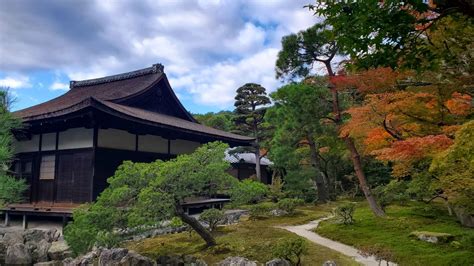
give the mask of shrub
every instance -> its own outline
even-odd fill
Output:
[[[273,202],[277,202],[279,200],[284,197],[285,193],[283,191],[283,187],[285,183],[282,181],[281,177],[277,176],[275,176],[272,178],[272,182],[270,186],[269,184],[269,197]]]
[[[110,248],[118,247],[122,239],[121,237],[111,232],[101,231],[97,234],[96,238],[96,242],[95,245],[99,247]]]
[[[284,240],[276,245],[273,250],[273,256],[279,258],[284,259],[288,261],[297,266],[301,265],[301,259],[302,255],[306,254],[308,249],[306,241],[301,238],[290,238]]]
[[[251,206],[249,210],[250,212],[250,216],[255,219],[256,218],[265,218],[269,216],[270,215],[270,211],[275,208],[275,204],[274,204],[270,202],[263,202],[265,203],[256,204]]]
[[[278,208],[287,212],[290,214],[293,214],[297,206],[302,204],[304,201],[300,199],[296,199],[286,198],[278,201],[277,206]]]
[[[353,203],[347,203],[337,207],[334,212],[339,221],[346,225],[355,223],[354,222],[353,216],[354,214],[355,208],[355,204]]]
[[[218,224],[220,222],[224,220],[225,216],[223,211],[216,209],[207,209],[200,215],[199,220],[204,222],[208,224],[209,226],[210,231],[214,231]]]
[[[170,227],[174,228],[178,228],[184,226],[184,224],[182,220],[180,219],[182,218],[177,217],[173,217],[170,222],[169,225]]]
[[[262,183],[257,181],[254,181],[250,179],[246,179],[237,183],[231,190],[231,198],[235,204],[245,204],[256,203],[261,200],[267,195],[268,191],[268,187]]]

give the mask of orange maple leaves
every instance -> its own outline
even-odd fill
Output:
[[[399,177],[409,175],[411,167],[417,162],[445,150],[452,145],[454,133],[459,129],[459,125],[473,112],[471,96],[458,92],[446,93],[437,86],[430,83],[426,85],[410,85],[417,83],[404,81],[401,79],[410,80],[410,76],[406,74],[401,74],[386,68],[370,70],[352,75],[339,75],[330,80],[339,90],[356,90],[365,97],[363,102],[350,108],[346,112],[351,117],[343,126],[340,131],[340,136],[352,136],[362,148],[362,152],[384,162],[392,162],[394,175]]]

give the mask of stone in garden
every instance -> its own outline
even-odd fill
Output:
[[[48,257],[52,260],[64,260],[64,259],[72,256],[72,251],[70,250],[68,245],[63,241],[54,241],[48,251]]]
[[[286,261],[288,260],[280,259],[273,259],[273,260],[266,262],[265,266],[291,266],[290,262]]]
[[[218,266],[257,266],[257,264],[255,261],[251,261],[243,257],[229,257],[224,260],[218,263]]]
[[[337,266],[336,262],[329,260],[327,262],[326,260],[323,264],[323,266]]]
[[[101,253],[99,257],[99,265],[101,266],[105,266],[114,264],[118,264],[122,258],[126,256],[128,253],[128,249],[120,248],[116,248],[112,249],[104,249]]]
[[[22,243],[16,243],[16,244],[9,246],[8,246],[5,258],[5,264],[10,265],[28,265],[32,264],[33,261],[27,247]]]
[[[34,266],[63,266],[64,264],[60,261],[48,261],[46,262],[39,262],[34,264]]]
[[[11,245],[13,245],[17,243],[24,243],[23,232],[19,231],[13,231],[5,233],[2,239],[2,241],[7,247]]]
[[[130,251],[121,259],[119,265],[124,266],[153,266],[157,264],[154,261],[147,257],[141,255],[132,251]]]
[[[273,209],[275,210],[271,210],[270,213],[272,216],[276,216],[276,217],[288,215],[288,212],[285,211],[280,209]]]
[[[415,231],[409,234],[416,237],[420,240],[432,243],[447,243],[453,240],[454,236],[450,234],[446,233],[442,233],[425,231]]]
[[[43,239],[38,242],[28,242],[25,244],[28,248],[32,256],[33,261],[36,262],[44,262],[48,261],[48,251],[52,244],[45,239]]]

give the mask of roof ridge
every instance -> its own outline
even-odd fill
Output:
[[[154,73],[164,73],[164,66],[159,63],[158,64],[154,64],[150,67],[129,72],[98,78],[79,81],[70,81],[70,88],[82,87],[100,84],[117,81],[127,79],[134,78],[136,77]]]

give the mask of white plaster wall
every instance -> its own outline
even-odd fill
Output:
[[[195,142],[186,140],[176,139],[178,140],[172,140],[170,150],[172,151],[169,153],[174,154],[186,154],[194,152],[201,144],[199,142]]]
[[[33,135],[31,139],[29,140],[19,141],[14,139],[13,144],[13,149],[15,153],[30,152],[40,151],[39,150],[39,135]]]
[[[86,148],[93,147],[93,129],[79,128],[73,128],[59,133],[58,148],[59,150],[68,149]]]
[[[139,135],[138,138],[138,150],[144,152],[149,152],[162,153],[167,154],[168,152],[168,140],[160,136],[150,135]]]
[[[127,150],[135,150],[135,135],[130,133],[126,131],[115,129],[99,129],[98,133],[98,147]]]
[[[41,147],[42,151],[48,151],[55,150],[56,148],[56,133],[54,132],[55,133],[50,133],[42,134],[42,145]]]

